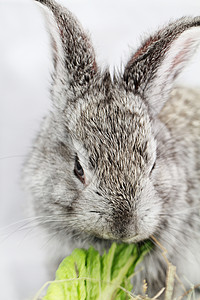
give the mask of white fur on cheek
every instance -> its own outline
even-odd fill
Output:
[[[145,184],[137,204],[137,212],[138,230],[141,235],[143,239],[148,238],[155,232],[159,223],[160,219],[160,215],[162,208],[162,203],[159,198],[156,194],[153,186],[150,180],[146,178]]]

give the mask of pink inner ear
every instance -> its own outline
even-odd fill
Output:
[[[170,68],[170,72],[174,72],[175,70],[175,77],[178,73],[179,69],[181,69],[181,65],[184,61],[188,60],[191,50],[192,41],[194,41],[191,38],[187,40],[186,41],[182,50],[180,50],[173,60]]]

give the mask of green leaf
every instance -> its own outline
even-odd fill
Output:
[[[87,296],[87,300],[96,300],[101,290],[101,283],[100,278],[101,280],[100,273],[101,269],[100,260],[100,256],[98,252],[94,248],[90,247],[87,253],[87,261],[86,259],[87,267],[87,277],[91,278],[91,280],[87,280],[86,283]]]
[[[78,291],[77,287],[78,285],[77,280],[73,280],[78,276],[76,276],[75,263],[73,256],[68,256],[63,260],[58,269],[56,273],[56,279],[54,283],[52,283],[48,289],[47,294],[44,299],[53,300],[57,299],[60,300],[60,299],[67,300],[78,299]],[[57,293],[59,293],[59,297],[58,298]]]
[[[102,289],[104,289],[107,284],[107,283],[111,281],[112,269],[113,261],[115,253],[117,247],[116,243],[113,243],[111,247],[108,252],[107,254],[105,251],[102,257],[102,262],[101,275],[102,285]]]
[[[147,242],[141,246],[135,245],[119,244],[113,243],[107,254],[106,251],[101,258],[100,254],[91,246],[89,250],[77,249],[74,250],[71,255],[65,258],[60,265],[56,273],[56,280],[52,283],[51,283],[43,300],[114,300],[128,300],[130,297],[127,292],[132,290],[132,285],[129,277],[134,273],[135,265],[142,260],[144,256],[152,247],[151,243]],[[123,287],[126,291],[119,289],[119,286]]]
[[[87,251],[83,249],[75,249],[72,253],[73,258],[74,256],[75,264],[75,268],[77,275],[78,278],[84,278],[87,276],[86,259],[86,255]],[[86,284],[85,279],[81,280],[78,280],[78,298],[76,299],[82,300],[86,300]]]
[[[123,266],[127,263],[127,259],[130,257],[135,246],[135,245],[131,244],[133,245],[120,244],[118,248],[115,255],[113,262],[112,269],[112,280],[116,277]]]
[[[65,289],[64,291],[63,285],[59,284],[56,282],[54,283],[53,281],[49,287],[47,293],[45,297],[43,297],[43,300],[66,300],[65,293]]]

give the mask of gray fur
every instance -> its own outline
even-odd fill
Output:
[[[33,213],[44,218],[43,227],[49,232],[55,234],[51,247],[53,252],[52,267],[74,247],[94,245],[100,250],[109,246],[113,240],[120,242],[139,242],[155,236],[167,250],[169,260],[177,266],[177,273],[188,289],[188,281],[195,284],[200,282],[200,219],[199,215],[200,199],[200,92],[184,88],[172,88],[174,80],[196,49],[200,39],[200,18],[183,18],[158,31],[155,35],[149,38],[127,63],[124,74],[112,81],[108,72],[100,73],[90,41],[76,19],[64,8],[50,0],[39,0],[45,6],[43,10],[51,40],[54,64],[51,92],[53,108],[44,120],[24,170],[24,181],[32,196]],[[149,295],[153,296],[165,285],[166,265],[159,248],[155,248],[143,261],[143,269],[135,278],[135,292],[141,292],[143,279],[146,278],[149,286]],[[74,167],[76,154],[85,172],[86,184],[82,183],[74,174]],[[181,294],[180,286],[177,282],[176,294]]]

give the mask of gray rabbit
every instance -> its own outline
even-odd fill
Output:
[[[89,39],[76,19],[69,11],[52,0],[37,0],[44,14],[51,43],[54,67],[51,90],[52,109],[43,121],[41,128],[25,166],[24,175],[25,185],[32,195],[32,204],[35,215],[41,220],[44,230],[52,234],[51,248],[51,264],[54,271],[62,258],[75,247],[87,247],[92,244],[100,251],[109,247],[112,241],[131,243],[138,243],[155,237],[166,250],[169,261],[177,266],[177,274],[187,290],[193,284],[200,284],[200,105],[200,92],[182,87],[174,87],[174,81],[196,50],[200,42],[200,18],[184,17],[159,30],[143,42],[141,46],[130,58],[122,75],[111,77],[108,71],[101,71],[96,63],[94,51]],[[134,293],[142,293],[143,279],[147,280],[149,296],[153,296],[165,285],[167,266],[160,249],[155,245],[154,249],[149,253],[141,264],[143,268],[134,278]],[[182,286],[177,280],[175,295],[183,294]]]

